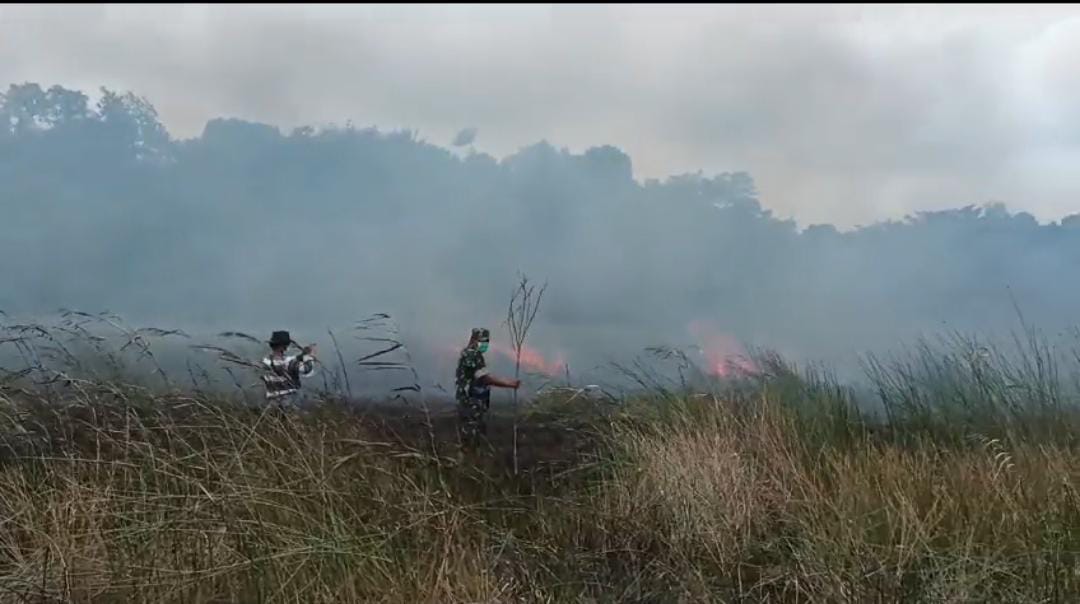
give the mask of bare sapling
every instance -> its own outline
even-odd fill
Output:
[[[537,290],[535,285],[531,284],[527,276],[522,274],[510,300],[507,322],[515,358],[515,381],[520,379],[521,356],[528,333],[539,309],[542,297],[547,287],[546,283]],[[518,475],[518,391],[514,388],[513,395],[513,474]]]

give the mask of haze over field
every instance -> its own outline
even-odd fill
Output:
[[[0,275],[0,310],[35,316],[61,307],[114,311],[134,322],[196,331],[291,329],[300,340],[324,340],[326,326],[343,329],[374,311],[392,313],[444,383],[470,326],[499,327],[518,270],[550,285],[530,341],[543,367],[586,368],[649,345],[702,346],[706,364],[746,343],[776,347],[797,357],[840,362],[936,330],[1005,331],[1016,326],[1010,291],[1029,320],[1052,331],[1073,326],[1080,303],[1080,171],[1080,82],[1072,68],[1080,56],[1080,11],[1072,7],[393,7],[22,6],[0,8],[0,82],[13,84],[0,101]]]

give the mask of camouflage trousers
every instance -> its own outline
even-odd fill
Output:
[[[486,437],[487,428],[485,418],[488,407],[485,401],[474,399],[463,399],[458,401],[459,433],[463,445],[467,447],[474,447],[479,444],[480,437]]]

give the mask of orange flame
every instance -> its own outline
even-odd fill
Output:
[[[521,353],[521,366],[524,371],[530,373],[538,373],[553,377],[560,375],[565,371],[566,363],[564,356],[560,353],[556,354],[553,360],[548,360],[542,353],[524,344]],[[489,352],[496,354],[507,359],[513,363],[516,359],[516,354],[512,347],[499,344],[491,341]],[[451,346],[444,346],[439,348],[445,351],[445,358],[448,362],[451,356],[460,354],[461,349]]]
[[[521,351],[521,365],[524,370],[531,373],[540,373],[550,376],[555,376],[560,374],[564,371],[566,364],[564,357],[560,352],[553,360],[549,361],[538,351],[524,344]],[[491,342],[492,351],[512,361],[516,361],[516,354],[513,349]]]
[[[754,371],[754,365],[746,356],[745,350],[736,338],[722,331],[713,323],[703,320],[695,320],[688,325],[688,330],[698,341],[706,360],[706,372],[715,377],[728,377],[740,371]]]

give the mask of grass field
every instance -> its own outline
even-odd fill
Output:
[[[875,417],[861,410],[848,389],[819,372],[790,367],[777,357],[760,358],[758,375],[706,391],[644,391],[617,401],[556,392],[525,404],[520,415],[519,473],[512,472],[511,419],[503,410],[490,421],[491,448],[473,456],[458,457],[454,415],[401,404],[355,408],[331,401],[311,413],[287,414],[245,407],[229,396],[136,387],[113,380],[26,385],[25,376],[8,377],[0,391],[0,597],[3,601],[264,602],[971,602],[1071,602],[1080,600],[1080,413],[1061,362],[1035,340],[1018,342],[1021,355],[1005,355],[957,339],[947,346],[916,348],[909,357],[867,361],[867,372],[886,413]]]

